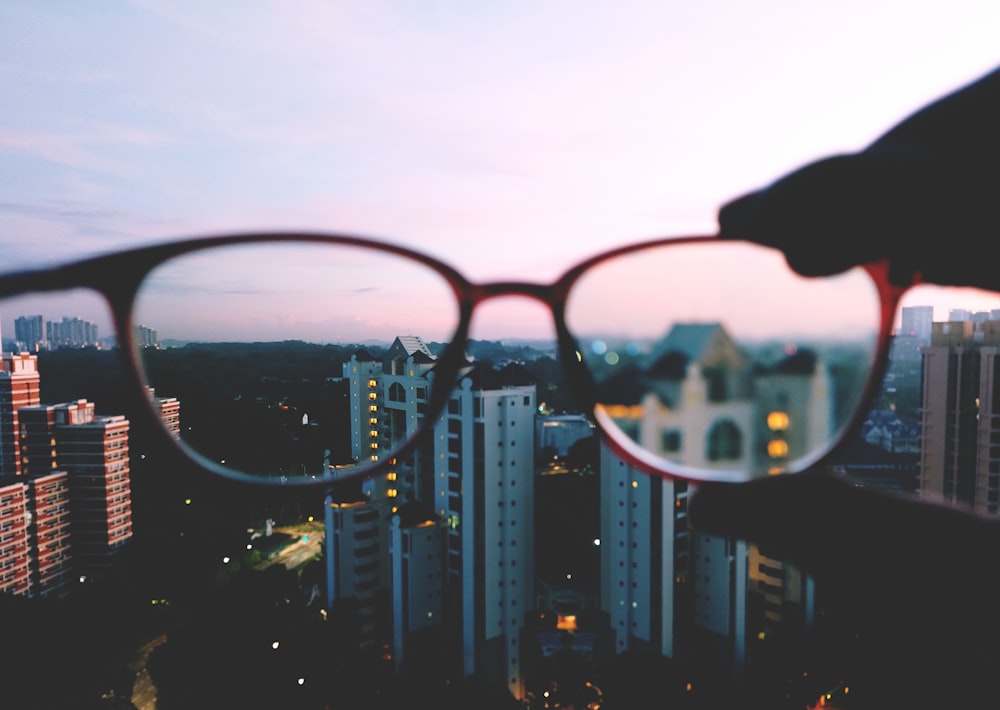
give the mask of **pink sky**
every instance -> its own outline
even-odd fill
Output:
[[[56,261],[170,237],[238,230],[309,229],[385,236],[444,258],[476,280],[510,278],[548,280],[582,257],[626,241],[663,235],[711,232],[720,203],[818,157],[861,148],[908,112],[996,66],[1000,5],[990,0],[939,2],[849,0],[824,4],[783,1],[702,3],[454,2],[416,5],[401,2],[307,3],[294,12],[275,0],[243,5],[139,0],[114,6],[7,3],[0,6],[0,26],[16,28],[0,46],[0,90],[5,98],[0,121],[0,246],[5,268]],[[511,300],[485,309],[479,324],[482,337],[547,334],[550,325],[533,305]],[[41,310],[0,303],[4,333],[24,308],[55,320],[67,315],[102,320],[80,299]]]

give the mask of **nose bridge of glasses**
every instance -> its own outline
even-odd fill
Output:
[[[556,335],[552,326],[552,319],[560,307],[560,298],[553,287],[545,284],[520,281],[499,281],[474,286],[471,295],[472,304],[475,308],[469,337],[498,340],[533,338],[554,339]],[[532,303],[549,312],[544,324],[537,318],[538,310],[531,307]]]

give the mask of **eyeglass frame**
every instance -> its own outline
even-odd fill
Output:
[[[577,404],[593,418],[603,439],[618,457],[649,474],[698,482],[741,482],[749,479],[749,472],[708,471],[671,463],[668,468],[659,459],[607,425],[598,405],[595,380],[579,355],[579,344],[565,323],[565,304],[572,287],[583,274],[603,262],[656,247],[702,243],[746,243],[762,250],[780,251],[770,245],[715,235],[663,237],[633,242],[605,250],[579,261],[549,283],[506,280],[475,283],[449,264],[427,253],[390,241],[352,234],[313,232],[248,232],[213,235],[174,240],[97,255],[50,267],[38,267],[0,275],[0,299],[34,293],[89,289],[102,295],[110,311],[117,339],[129,376],[130,392],[147,424],[161,433],[161,439],[202,471],[221,478],[270,487],[320,488],[350,478],[369,478],[391,470],[395,459],[412,452],[446,406],[463,364],[473,312],[482,302],[504,296],[525,296],[545,305],[552,314],[560,363]],[[444,279],[454,294],[459,316],[452,337],[436,361],[427,414],[422,424],[388,457],[345,476],[342,472],[314,477],[290,477],[277,483],[268,477],[236,471],[216,463],[166,431],[145,391],[150,387],[132,328],[135,301],[146,277],[161,264],[190,253],[233,245],[281,243],[325,244],[358,248],[397,256],[433,270]],[[866,271],[877,291],[881,310],[872,367],[855,409],[827,447],[801,460],[789,473],[801,472],[834,455],[860,426],[886,373],[893,323],[902,295],[912,287],[925,283],[919,273],[883,260],[856,265]]]

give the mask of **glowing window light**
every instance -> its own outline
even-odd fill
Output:
[[[767,448],[767,453],[772,458],[782,458],[788,455],[788,445],[786,441],[779,439],[768,441]]]
[[[767,414],[767,425],[770,430],[775,431],[785,431],[788,429],[790,421],[787,413],[782,411],[773,411]]]

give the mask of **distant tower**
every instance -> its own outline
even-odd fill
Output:
[[[175,438],[180,438],[180,402],[174,397],[157,397],[152,387],[147,387],[146,390],[154,410],[169,433]]]
[[[43,319],[41,315],[34,315],[32,316],[21,316],[15,319],[15,341],[18,348],[24,351],[35,352],[40,348],[44,340]]]
[[[901,326],[896,336],[913,337],[919,346],[930,345],[933,319],[933,306],[913,306],[901,308]]]

